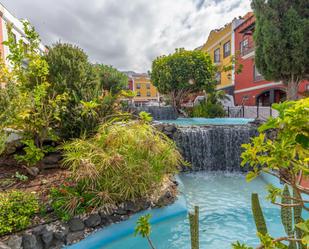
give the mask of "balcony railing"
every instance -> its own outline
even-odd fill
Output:
[[[254,42],[252,41],[250,42],[246,45],[241,47],[241,56],[243,56],[247,55],[255,50]]]

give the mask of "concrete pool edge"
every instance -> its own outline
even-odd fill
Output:
[[[183,215],[187,215],[187,211],[188,212],[185,198],[180,194],[176,202],[170,205],[165,207],[146,210],[133,215],[127,220],[122,222],[113,224],[105,228],[102,228],[95,232],[90,235],[81,241],[75,244],[69,246],[63,247],[69,249],[79,249],[83,248],[92,249],[96,249],[101,248],[106,245],[112,242],[129,235],[133,234],[138,218],[146,214],[151,214],[152,216],[150,222],[152,225]]]
[[[196,126],[200,127],[201,126],[237,126],[250,125],[256,119],[250,118],[204,118],[198,117],[200,118],[178,118],[174,120],[157,120],[154,122],[158,124],[169,125],[173,125],[181,127]]]

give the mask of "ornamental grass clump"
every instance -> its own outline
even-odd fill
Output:
[[[96,205],[103,205],[107,203],[117,203],[128,200],[135,200],[139,198],[148,197],[161,185],[163,180],[166,175],[177,173],[178,166],[182,163],[182,158],[173,141],[169,140],[166,136],[144,121],[123,121],[115,123],[111,122],[101,125],[97,134],[93,138],[87,139],[77,139],[63,145],[64,155],[64,165],[71,169],[73,179],[84,191],[92,194],[95,201]]]

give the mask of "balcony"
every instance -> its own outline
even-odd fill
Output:
[[[242,59],[246,59],[249,58],[254,57],[255,53],[255,49],[254,42],[252,41],[248,42],[247,44],[243,44],[241,48],[241,55]]]

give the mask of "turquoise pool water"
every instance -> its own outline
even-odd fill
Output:
[[[258,244],[255,227],[251,212],[251,193],[255,191],[259,193],[269,231],[274,236],[278,236],[284,234],[283,228],[280,221],[279,209],[268,203],[265,199],[265,183],[262,178],[257,179],[250,183],[246,182],[244,176],[240,174],[199,172],[195,173],[184,174],[180,176],[181,182],[180,188],[187,201],[189,208],[195,205],[200,206],[200,230],[201,248],[220,249],[224,249],[231,248],[231,243],[237,240],[248,243],[250,245],[254,246]],[[190,249],[190,243],[188,219],[186,214],[182,214],[154,225],[153,224],[151,237],[157,249]],[[148,249],[145,239],[131,235],[97,248],[104,249]]]
[[[160,120],[160,122],[165,123],[174,124],[182,126],[183,126],[200,125],[198,126],[205,125],[244,125],[249,123],[250,122],[254,121],[254,119],[240,118],[179,118],[175,120]]]

